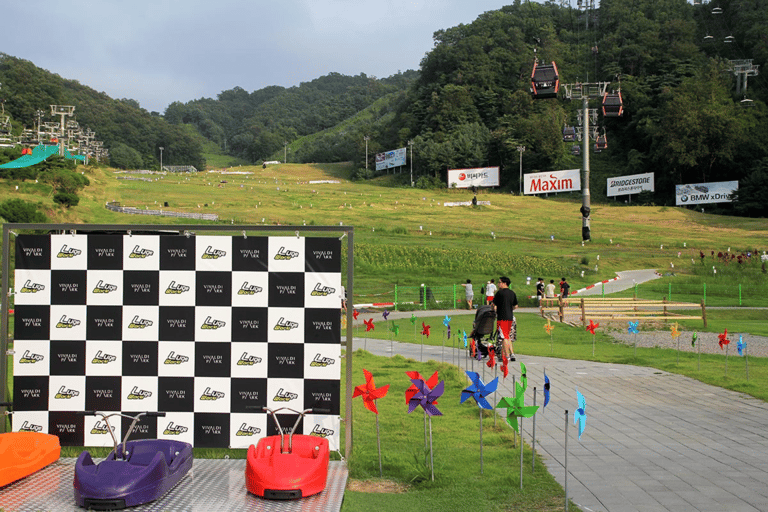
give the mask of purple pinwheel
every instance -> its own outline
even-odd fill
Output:
[[[390,313],[388,310],[384,310],[382,314],[385,321],[387,321],[388,317]]]
[[[488,395],[495,392],[498,386],[498,377],[487,384],[484,384],[478,373],[470,371],[466,371],[467,376],[471,379],[472,384],[461,392],[461,396],[460,403],[463,403],[470,398],[473,398],[479,407],[486,409],[493,409],[493,406],[485,399]]]
[[[416,386],[417,390],[409,401],[409,413],[413,412],[420,405],[430,417],[436,415],[443,415],[433,403],[444,393],[444,381],[441,381],[431,390],[422,379],[411,379],[411,382]]]

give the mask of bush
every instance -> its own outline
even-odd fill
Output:
[[[20,199],[11,199],[0,203],[0,216],[10,223],[46,223],[50,221],[44,214],[38,211],[36,205],[27,202]]]
[[[64,192],[57,192],[53,197],[53,201],[66,207],[71,207],[79,205],[79,198],[76,194],[72,193]]]

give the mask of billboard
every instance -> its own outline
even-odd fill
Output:
[[[524,174],[524,194],[528,195],[533,194],[579,191],[581,190],[581,181],[580,177],[581,173],[580,169],[571,169],[569,170]]]
[[[382,153],[376,154],[376,169],[377,171],[406,165],[406,149],[405,147]]]
[[[707,204],[725,202],[732,202],[733,191],[738,190],[738,181],[729,181],[725,182],[719,182],[676,185],[675,195],[676,197],[676,205]]]
[[[607,180],[607,186],[606,195],[609,197],[622,195],[635,194],[644,191],[655,192],[654,173],[647,173],[643,174],[632,175],[609,178]]]
[[[499,167],[486,167],[486,168],[452,169],[448,169],[448,187],[469,188],[474,186],[481,187],[499,186]]]

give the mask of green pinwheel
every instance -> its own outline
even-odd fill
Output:
[[[540,406],[524,406],[524,390],[520,384],[516,382],[515,387],[516,391],[514,397],[503,397],[495,408],[507,408],[506,422],[517,432],[519,432],[518,422],[517,418],[531,418],[537,411]]]

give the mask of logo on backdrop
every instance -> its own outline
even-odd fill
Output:
[[[282,388],[280,388],[273,399],[273,401],[278,402],[288,402],[292,400],[298,399],[298,395],[294,393],[286,391]]]
[[[260,434],[261,433],[261,429],[257,427],[249,426],[244,422],[237,431],[236,436],[246,436],[248,437]]]
[[[294,258],[298,258],[300,256],[299,252],[285,249],[285,247],[281,246],[274,258],[276,260],[290,260]]]
[[[226,251],[211,248],[213,246],[208,246],[202,255],[202,259],[218,259],[223,257],[226,255]]]
[[[143,400],[152,396],[152,392],[143,390],[139,390],[137,386],[134,386],[132,390],[127,397],[128,400]]]
[[[61,385],[60,389],[55,395],[54,399],[66,399],[64,400],[70,399],[74,397],[79,396],[80,392],[75,390],[69,389],[65,389],[65,386]]]
[[[116,361],[116,356],[108,354],[104,354],[100,349],[92,360],[92,364],[107,364]]]
[[[315,424],[310,434],[309,435],[317,437],[326,438],[334,435],[335,431],[331,429],[324,428],[319,424]]]
[[[36,293],[45,289],[45,285],[40,284],[36,283],[32,283],[31,280],[27,280],[26,282],[20,290],[20,293]]]
[[[179,425],[174,425],[173,422],[169,422],[169,423],[163,431],[163,435],[180,435],[189,431],[188,427],[183,426]]]
[[[182,355],[178,355],[172,350],[167,357],[164,362],[165,365],[178,365],[189,361],[189,357]]]
[[[258,364],[262,362],[262,358],[255,356],[250,356],[247,352],[243,352],[243,353],[237,363],[238,366],[252,366]]]
[[[317,283],[312,291],[310,295],[313,296],[330,296],[335,294],[336,289],[328,286],[323,286],[322,283]]]
[[[28,421],[24,421],[24,422],[19,430],[19,432],[40,432],[44,431],[42,426],[30,423]]]
[[[98,420],[89,433],[99,435],[107,435],[110,431],[110,428],[108,428],[106,423]],[[112,426],[111,430],[113,433],[116,427]]]
[[[226,322],[219,320],[215,320],[210,316],[208,316],[201,326],[201,329],[211,330],[215,330],[220,328],[224,328],[226,326]]]
[[[68,245],[63,245],[57,254],[57,258],[72,258],[83,253],[80,249],[70,248],[66,246]]]
[[[169,285],[167,289],[165,290],[165,294],[181,294],[190,291],[190,286],[178,284],[173,280]]]
[[[237,293],[239,295],[254,295],[263,291],[262,287],[255,285],[249,285],[247,281],[245,281],[240,288]]]
[[[319,352],[310,364],[311,367],[326,367],[335,363],[335,360],[331,358],[321,356]]]
[[[143,259],[152,256],[154,253],[154,251],[147,249],[143,249],[137,244],[133,249],[129,255],[129,258],[134,258]]]
[[[93,293],[108,293],[113,292],[118,290],[118,287],[115,285],[104,283],[103,280],[99,280],[99,281],[93,290]]]
[[[288,331],[299,327],[299,324],[296,322],[286,320],[281,316],[274,328],[274,330],[279,331]]]
[[[44,356],[38,354],[30,353],[29,350],[25,350],[24,354],[22,356],[19,360],[19,364],[34,364],[38,362],[42,362],[44,360]]]
[[[211,387],[207,387],[203,393],[200,398],[200,400],[207,401],[214,401],[225,398],[225,393],[217,391],[211,390]]]
[[[72,328],[78,325],[80,325],[81,321],[76,319],[71,318],[67,318],[67,315],[62,315],[61,319],[56,323],[56,328]]]

